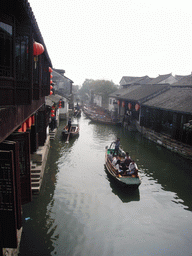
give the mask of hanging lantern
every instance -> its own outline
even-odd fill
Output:
[[[138,104],[135,105],[135,109],[137,112],[140,108],[140,105]]]
[[[53,75],[51,73],[50,78],[53,78]]]
[[[27,128],[27,123],[25,121],[22,125],[22,132],[26,132]]]
[[[33,52],[35,64],[35,70],[36,68],[38,59],[38,55],[40,55],[44,52],[44,48],[43,45],[37,42],[34,42],[33,45]]]
[[[53,93],[50,89],[50,95],[54,94]]]
[[[129,110],[131,110],[132,106],[131,102],[130,104],[129,102],[128,105]]]
[[[32,124],[32,117],[30,117],[26,120],[27,128],[30,128]]]
[[[54,81],[50,80],[50,84],[54,83],[52,82]]]
[[[51,73],[53,71],[51,67],[49,67],[49,72]]]
[[[50,84],[50,90],[54,89],[53,88],[52,84],[51,86]]]
[[[123,100],[122,105],[123,108],[125,106],[125,102]]]
[[[51,111],[51,113],[54,113],[55,112],[53,108]]]
[[[35,116],[34,114],[31,118],[32,125],[36,124],[35,123]]]

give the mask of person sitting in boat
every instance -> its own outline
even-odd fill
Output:
[[[126,152],[125,160],[121,163],[122,171],[123,169],[125,176],[126,174],[126,173],[129,168],[129,166],[132,161],[132,159],[130,157],[128,152]]]
[[[118,139],[113,143],[115,143],[115,147],[114,154],[116,153],[118,156],[120,144],[120,138],[116,138]]]
[[[68,133],[70,131],[71,127],[71,118],[69,118],[68,123]]]
[[[111,150],[110,153],[108,155],[109,160],[112,162],[113,160],[113,152]]]
[[[118,173],[117,174],[123,175],[124,171],[122,170],[120,158],[121,157],[117,156],[117,160],[115,165],[115,169],[116,168]]]
[[[135,175],[137,178],[138,174],[138,168],[135,162],[133,161],[132,161],[129,166],[129,170],[127,171],[127,175],[130,176]]]
[[[114,155],[113,159],[112,160],[112,165],[115,166],[117,162],[117,155]]]

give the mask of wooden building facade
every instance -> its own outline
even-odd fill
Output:
[[[1,0],[0,9],[0,248],[17,248],[18,244],[17,231],[22,227],[21,214],[21,205],[30,202],[32,198],[31,187],[30,160],[30,155],[37,150],[38,146],[44,145],[46,138],[46,130],[50,117],[46,114],[45,97],[50,94],[50,68],[52,65],[45,44],[30,6],[27,0]],[[37,44],[41,51],[37,53]]]

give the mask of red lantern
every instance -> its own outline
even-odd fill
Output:
[[[27,123],[25,121],[22,125],[22,131],[25,132],[26,132],[27,128]]]
[[[50,89],[50,95],[54,94],[53,93]]]
[[[49,67],[49,72],[51,73],[53,71],[51,67]]]
[[[54,113],[55,112],[53,108],[51,111],[51,113]]]
[[[50,84],[50,90],[54,89],[53,88],[52,84],[51,86]]]
[[[35,42],[33,44],[33,55],[36,56],[40,55],[44,52],[44,48],[42,44]]]
[[[131,103],[128,103],[128,105],[129,111],[132,107]]]
[[[138,104],[135,105],[135,109],[137,112],[140,108],[140,105]]]
[[[51,116],[52,117],[54,117],[56,115],[52,113]]]
[[[125,106],[125,102],[123,100],[122,105],[123,108]]]
[[[30,117],[26,120],[27,128],[30,128],[32,124],[32,117]]]
[[[53,75],[51,73],[50,78],[53,78]]]
[[[35,115],[34,115],[31,117],[32,121],[32,125],[36,124],[35,123]]]
[[[54,81],[50,80],[50,84],[54,83],[52,82]]]

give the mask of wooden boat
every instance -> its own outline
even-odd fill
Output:
[[[108,145],[106,148],[105,157],[105,163],[106,171],[117,183],[119,185],[124,188],[131,189],[137,189],[141,183],[141,179],[140,179],[139,175],[134,175],[130,176],[126,175],[121,175],[119,174],[117,169],[116,168],[112,163],[109,157],[110,152],[114,152],[114,143],[112,143],[108,149]],[[121,149],[119,149],[119,155],[122,162],[125,158],[125,152]]]
[[[113,120],[113,119],[104,115],[99,115],[97,114],[93,115],[93,114],[88,117],[92,120],[91,121],[98,123],[110,125],[114,125],[121,126],[122,123],[121,122],[117,120]]]
[[[118,120],[112,119],[109,114],[108,114],[103,111],[99,110],[96,108],[92,108],[85,106],[84,105],[83,110],[84,114],[92,121],[98,123],[111,125],[115,125],[119,126],[123,124]]]
[[[81,109],[74,109],[74,111],[73,116],[76,117],[80,117],[81,115]]]
[[[80,129],[78,124],[71,124],[70,135],[68,129],[68,125],[66,125],[63,129],[62,134],[64,138],[68,138],[68,139],[74,137],[78,135],[79,135],[79,131]],[[67,137],[69,136],[69,138]]]

